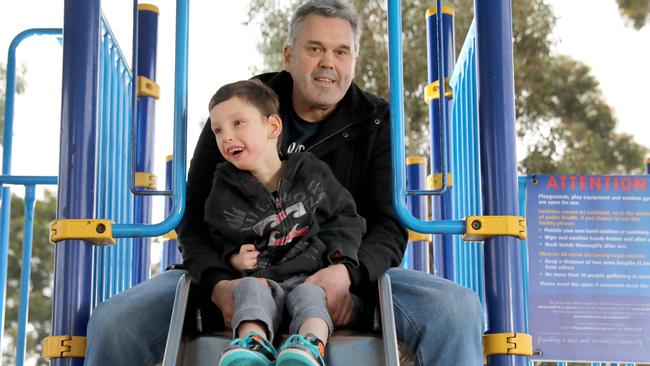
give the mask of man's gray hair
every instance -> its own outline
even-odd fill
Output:
[[[288,32],[288,45],[292,47],[294,46],[300,26],[304,19],[310,15],[318,15],[333,18],[339,18],[348,21],[352,27],[354,42],[355,54],[359,54],[359,43],[361,32],[359,15],[353,5],[341,0],[308,0],[297,8],[290,21]]]

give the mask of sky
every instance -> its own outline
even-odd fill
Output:
[[[557,45],[554,52],[566,54],[589,65],[600,82],[602,91],[617,117],[619,131],[633,134],[638,142],[650,147],[650,123],[647,87],[650,83],[650,25],[639,32],[625,25],[613,0],[546,0],[555,10],[558,21],[553,37]],[[208,117],[207,102],[218,87],[225,83],[252,76],[252,68],[262,63],[256,49],[260,34],[254,26],[247,27],[243,23],[246,19],[245,1],[223,1],[193,0],[190,6],[190,18],[188,116],[188,156],[190,156],[200,131],[200,124]],[[54,39],[43,37],[25,40],[18,49],[18,63],[26,66],[27,91],[16,98],[12,173],[18,175],[56,175],[58,171],[58,152],[61,96],[61,47]],[[156,128],[155,173],[162,182],[165,157],[171,153],[173,114],[174,1],[149,1],[160,7],[157,81],[161,88],[161,98],[156,104]],[[35,27],[61,27],[63,19],[63,0],[0,1],[0,61],[6,63],[8,46],[14,36],[24,29]],[[102,8],[127,58],[131,58],[131,1],[127,0],[104,1]]]

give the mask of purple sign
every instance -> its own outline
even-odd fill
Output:
[[[591,361],[609,362],[650,362],[650,176],[537,175],[528,177],[527,188],[527,221],[529,261],[529,316],[530,332],[533,337],[533,349],[539,353],[535,360]]]

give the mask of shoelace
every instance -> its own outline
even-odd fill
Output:
[[[323,357],[324,357],[324,347],[323,343],[319,341],[318,345],[312,342],[304,336],[297,334],[292,335],[287,339],[285,348],[289,348],[293,345],[300,345],[306,348],[312,355],[321,365],[325,364]],[[318,339],[314,337],[315,341]]]
[[[274,361],[276,357],[276,352],[274,348],[262,337],[250,331],[245,337],[233,339],[230,344],[232,346],[237,346],[261,353],[263,355],[269,359],[269,360]]]

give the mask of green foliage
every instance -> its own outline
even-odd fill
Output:
[[[616,121],[599,88],[598,82],[592,75],[589,67],[566,56],[553,54],[550,37],[556,20],[550,7],[542,0],[521,0],[512,3],[515,70],[517,134],[527,147],[527,154],[519,169],[525,173],[588,173],[595,174],[636,172],[643,167],[643,159],[646,149],[634,142],[631,136],[614,132]],[[427,154],[429,147],[426,142],[428,135],[428,109],[423,100],[423,89],[427,83],[425,11],[432,3],[415,0],[402,3],[403,22],[404,78],[404,95],[409,154]],[[386,98],[388,93],[387,29],[385,3],[352,0],[363,19],[360,57],[358,61],[356,81],[361,87]],[[260,24],[263,42],[257,45],[266,63],[256,72],[282,69],[282,48],[286,41],[288,19],[299,0],[280,2],[270,0],[250,0],[249,5],[249,23]],[[456,49],[458,53],[473,17],[473,0],[454,0],[444,2],[455,9]]]
[[[628,20],[633,27],[637,30],[643,28],[647,24],[650,19],[650,0],[617,0],[618,7],[621,14],[624,18]]]
[[[50,334],[51,304],[51,284],[53,280],[54,264],[54,248],[49,242],[49,222],[55,218],[56,212],[56,199],[55,194],[46,190],[44,200],[36,201],[34,216],[33,239],[31,266],[29,307],[28,318],[29,325],[27,336],[26,357],[38,358],[38,365],[47,365],[48,363],[40,357],[42,349],[40,342]],[[5,310],[6,314],[5,333],[8,337],[9,343],[3,352],[5,360],[13,360],[15,356],[18,310],[20,295],[20,274],[23,266],[21,262],[24,219],[24,199],[12,195],[11,205],[10,242],[7,279],[9,283]]]
[[[2,141],[4,122],[5,101],[6,91],[5,93],[6,85],[6,66],[0,62],[0,146],[2,145]],[[16,83],[16,94],[21,94],[24,92],[26,85],[24,78],[25,72],[26,74],[26,70],[23,65],[17,72]]]

